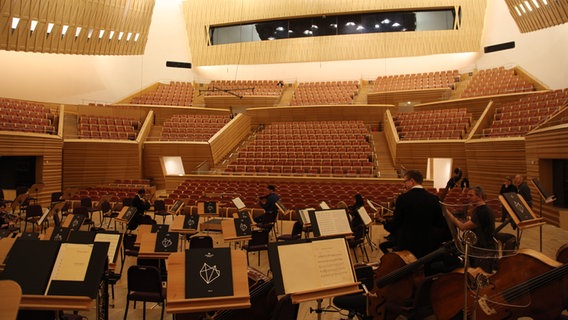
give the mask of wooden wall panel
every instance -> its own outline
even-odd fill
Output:
[[[226,155],[233,150],[236,146],[240,144],[242,140],[250,134],[251,130],[250,117],[243,114],[238,114],[229,125],[225,127],[211,138],[209,142],[210,144],[213,163],[216,165],[225,158]]]
[[[0,156],[36,156],[41,158],[42,162],[37,164],[36,179],[36,183],[44,183],[44,188],[37,196],[44,207],[49,205],[51,193],[61,191],[62,187],[61,176],[62,178],[62,158],[63,140],[59,136],[28,133],[16,133],[0,132]]]
[[[213,163],[211,148],[208,142],[165,142],[149,141],[144,143],[143,156],[143,177],[152,180],[154,185],[159,189],[165,186],[165,176],[162,168],[161,157],[166,156],[181,156],[184,168],[186,174],[191,174],[196,168],[200,164],[204,162]]]
[[[428,158],[452,158],[453,160],[454,167],[459,167],[466,172],[468,168],[466,161],[466,154],[464,146],[464,140],[425,140],[421,141],[401,141],[397,144],[396,151],[395,167],[399,167],[402,166],[408,170],[413,169],[420,170],[426,177]]]
[[[545,189],[552,194],[552,180],[559,177],[553,177],[551,165],[547,160],[558,159],[568,159],[568,124],[565,123],[560,125],[538,130],[526,136],[526,154],[527,176],[531,179],[535,177],[539,179]],[[542,208],[542,212],[547,222],[555,225],[560,226],[562,219],[566,224],[566,218],[561,219],[559,212],[559,208],[555,207],[551,204],[543,204]],[[540,200],[536,188],[531,188],[533,199],[533,206],[538,207]],[[567,224],[560,227],[567,228]]]
[[[189,42],[192,51],[192,63],[196,66],[234,64],[254,64],[369,59],[463,52],[476,52],[480,50],[486,4],[487,0],[435,0],[363,1],[337,0],[315,1],[308,2],[301,0],[279,1],[253,0],[243,1],[223,0],[196,0],[183,2]],[[454,30],[347,35],[322,37],[286,39],[273,41],[252,42],[221,45],[209,45],[208,29],[212,25],[218,25],[293,17],[317,16],[387,10],[440,8],[441,7],[461,7],[462,19],[458,29]]]
[[[391,105],[326,105],[324,106],[288,106],[261,108],[251,108],[247,109],[247,114],[251,116],[251,121],[252,125],[267,124],[274,122],[289,121],[329,121],[352,120],[361,120],[370,125],[374,125],[383,120],[384,111],[395,107]]]
[[[518,137],[514,138],[504,138],[482,139],[468,140],[465,145],[465,152],[467,155],[467,171],[463,171],[469,176],[471,186],[479,185],[485,189],[489,199],[496,199],[505,176],[513,176],[516,174],[526,175],[525,142],[524,138]]]
[[[112,183],[117,179],[139,179],[143,178],[141,172],[141,156],[138,143],[134,141],[118,141],[66,139],[63,152],[63,168],[64,166],[63,184],[64,188],[70,187],[89,186]]]

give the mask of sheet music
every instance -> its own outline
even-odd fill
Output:
[[[37,222],[37,225],[41,226],[43,222],[47,216],[49,212],[49,209],[45,208],[43,208],[43,213],[41,217]]]
[[[329,205],[324,201],[321,201],[319,205],[321,209],[325,210],[330,209]]]
[[[315,211],[315,215],[318,228],[321,236],[337,235],[342,234],[348,234],[352,233],[346,213],[344,209],[337,209],[335,210]]]
[[[365,207],[362,206],[357,210],[363,222],[366,226],[370,225],[372,222],[372,220],[365,208]]]
[[[374,205],[371,200],[367,199],[367,203],[372,210],[376,212],[378,212],[378,210]]]
[[[94,240],[96,242],[109,242],[109,246],[107,255],[108,255],[109,262],[113,262],[114,260],[115,254],[118,247],[118,244],[120,240],[120,234],[110,233],[97,233]]]
[[[281,271],[285,293],[292,293],[319,289],[324,287],[342,284],[354,283],[354,278],[348,251],[344,239],[340,238],[337,238],[290,245],[283,245],[278,247],[278,253],[281,264]]]
[[[238,210],[240,210],[246,208],[246,206],[242,200],[239,197],[235,197],[237,198],[232,199],[233,204],[235,205]]]
[[[57,256],[46,291],[47,294],[52,281],[85,281],[85,278],[89,264],[90,259],[93,248],[93,244],[84,244],[62,243]]]
[[[312,210],[316,211],[315,210],[314,208],[304,208],[306,209],[302,209],[298,210],[299,214],[303,224],[309,224],[311,223],[308,211]]]

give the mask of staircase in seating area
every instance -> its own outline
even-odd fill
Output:
[[[384,131],[380,131],[378,132],[375,131],[371,132],[374,149],[374,151],[378,165],[376,176],[380,178],[397,178],[397,172],[394,166],[391,155],[390,150],[388,147]]]
[[[278,103],[278,106],[289,106],[294,94],[294,85],[293,83],[291,84],[287,84],[283,87],[283,91],[282,92],[281,97]]]

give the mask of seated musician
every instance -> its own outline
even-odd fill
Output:
[[[275,191],[275,185],[268,185],[267,188],[269,192],[268,194],[259,198],[259,205],[264,209],[265,213],[262,215],[254,217],[254,221],[258,223],[268,222],[272,222],[276,221],[276,217],[278,213],[278,208],[276,204],[280,199],[279,195]]]
[[[150,209],[150,204],[145,198],[145,189],[140,188],[132,201],[132,206],[137,208],[136,214],[131,219],[128,224],[128,230],[135,230],[141,224],[146,224],[153,220],[150,216],[145,215],[146,210]]]
[[[483,189],[479,186],[475,186],[469,190],[467,194],[469,201],[473,208],[470,219],[466,221],[462,221],[455,217],[451,212],[447,214],[448,218],[455,226],[461,230],[470,230],[475,233],[477,240],[475,244],[472,244],[471,257],[470,261],[473,267],[481,267],[487,272],[491,272],[494,259],[486,257],[492,257],[496,248],[494,237],[495,231],[495,218],[492,211],[485,202],[486,195]]]

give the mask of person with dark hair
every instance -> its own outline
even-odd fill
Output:
[[[524,182],[524,179],[522,175],[518,174],[514,176],[513,183],[517,193],[522,196],[526,203],[532,208],[532,198],[530,189],[526,182]]]
[[[487,272],[491,272],[493,259],[486,258],[493,255],[496,245],[494,238],[495,232],[495,218],[492,211],[485,201],[487,196],[481,186],[476,186],[468,191],[468,199],[473,209],[469,220],[465,221],[461,221],[448,211],[447,214],[448,219],[458,228],[463,231],[470,230],[474,232],[476,236],[476,241],[472,246],[472,258],[470,259],[472,263],[472,267],[481,267]]]
[[[150,208],[150,203],[147,202],[144,197],[145,195],[145,189],[141,188],[134,197],[131,202],[131,206],[136,207],[136,214],[131,219],[128,224],[128,230],[134,230],[146,219],[145,211]]]
[[[260,223],[267,221],[271,222],[276,221],[276,217],[278,213],[278,208],[276,204],[280,199],[279,195],[276,193],[276,189],[274,185],[267,185],[267,189],[269,193],[266,195],[260,197],[259,205],[264,209],[265,213],[262,215],[253,218],[255,222]]]
[[[438,197],[424,189],[422,185],[423,181],[423,177],[421,172],[417,170],[408,170],[404,176],[404,186],[407,191],[399,196],[396,201],[392,220],[385,225],[385,229],[390,232],[390,238],[393,242],[394,250],[409,250],[416,258],[420,258],[437,249],[446,241],[451,240],[451,234],[445,219],[443,215],[441,206]]]
[[[455,168],[453,172],[453,176],[450,178],[448,182],[447,181],[446,189],[449,190],[455,187],[461,179],[463,174],[462,170],[459,168]]]

